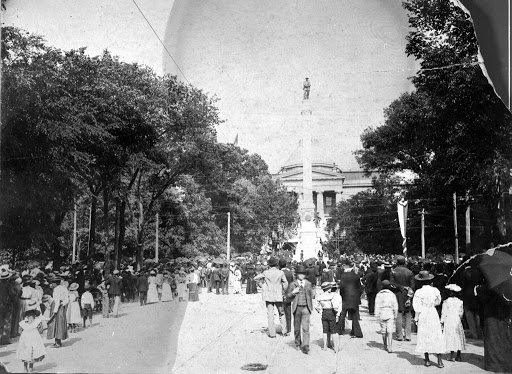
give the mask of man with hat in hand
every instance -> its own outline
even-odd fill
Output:
[[[360,317],[359,313],[359,309],[361,294],[361,289],[360,276],[353,271],[353,263],[349,260],[345,260],[344,265],[344,270],[339,280],[340,294],[342,298],[342,309],[339,321],[339,334],[343,335],[345,327],[345,320],[347,312],[350,314],[352,321],[352,329],[350,333],[350,337],[362,338],[363,334],[359,322]]]
[[[390,282],[395,288],[398,305],[398,312],[396,324],[396,340],[401,341],[404,339],[404,328],[405,330],[405,340],[410,342],[411,338],[412,310],[411,307],[411,300],[408,301],[408,293],[412,293],[414,289],[414,276],[411,270],[408,269],[405,265],[405,257],[400,255],[396,259],[397,266],[391,271]]]
[[[309,281],[305,279],[306,275],[306,270],[304,266],[300,265],[296,268],[297,279],[291,283],[287,297],[292,299],[291,309],[294,316],[294,325],[295,343],[296,347],[301,349],[304,354],[308,354],[309,350],[310,332],[309,334],[310,318],[313,308],[313,285]]]
[[[288,282],[283,271],[277,269],[278,263],[277,258],[273,257],[268,260],[269,269],[264,271],[256,276],[253,280],[262,282],[262,297],[266,304],[268,321],[268,332],[270,338],[276,338],[276,331],[274,321],[274,307],[277,308],[280,320],[283,335],[287,337],[288,333],[286,326],[286,320],[283,305],[283,294],[288,290]]]

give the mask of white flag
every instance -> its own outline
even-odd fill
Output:
[[[403,250],[404,255],[407,256],[406,235],[406,228],[407,216],[408,202],[404,200],[397,202],[397,208],[400,227],[401,233],[403,240],[402,244]]]

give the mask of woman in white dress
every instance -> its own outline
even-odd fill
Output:
[[[81,310],[79,300],[79,296],[78,291],[79,285],[76,283],[72,283],[69,287],[69,302],[67,312],[67,320],[68,326],[72,333],[75,333],[82,321]]]
[[[242,274],[239,266],[237,265],[234,271],[233,284],[233,289],[235,294],[241,294],[242,288],[242,284],[241,282],[242,278]]]
[[[163,302],[166,301],[170,301],[173,299],[172,290],[170,284],[171,282],[170,275],[167,271],[164,274],[164,280],[162,286],[162,294],[161,299]]]
[[[149,284],[148,288],[147,299],[147,303],[155,303],[159,302],[159,299],[157,289],[157,284],[156,273],[154,270],[150,270],[150,275],[148,279],[148,284]]]
[[[451,352],[450,361],[461,361],[461,350],[465,350],[465,338],[464,331],[461,320],[464,311],[463,308],[463,301],[456,297],[457,293],[461,291],[461,287],[454,284],[448,284],[445,288],[449,290],[449,298],[444,301],[442,307],[441,323],[443,324],[443,333],[446,350]],[[455,352],[457,353],[455,358]]]
[[[187,301],[188,296],[187,293],[187,275],[185,272],[184,268],[182,267],[176,277],[177,289],[179,301]]]
[[[441,296],[438,289],[431,286],[434,276],[427,271],[422,271],[414,278],[422,283],[422,287],[415,292],[413,300],[413,306],[415,313],[415,319],[418,324],[417,341],[416,352],[420,353],[424,353],[425,366],[430,366],[429,353],[433,353],[437,354],[439,368],[444,367],[441,355],[445,350],[445,346],[439,316],[435,307],[441,303]]]

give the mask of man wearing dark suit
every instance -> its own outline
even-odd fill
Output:
[[[405,341],[411,341],[411,335],[412,313],[411,306],[406,306],[407,294],[409,290],[414,291],[414,276],[411,270],[405,267],[405,256],[397,256],[396,260],[397,264],[397,267],[391,271],[390,282],[397,290],[395,294],[397,296],[398,308],[398,312],[396,324],[396,340],[402,341],[404,337],[404,329],[405,331]]]
[[[289,263],[284,259],[279,259],[279,267],[284,273],[289,286],[286,292],[287,293],[290,291],[289,288],[294,279],[293,274],[289,268]],[[291,301],[286,297],[284,297],[283,304],[287,330],[289,333],[291,330]]]
[[[470,336],[475,339],[480,339],[482,335],[482,331],[480,325],[480,303],[478,298],[474,293],[475,286],[483,283],[483,279],[480,271],[469,266],[468,266],[460,273],[460,285],[462,289],[463,308],[470,332]]]
[[[216,294],[219,295],[220,293],[219,288],[221,284],[221,280],[220,269],[215,265],[217,264],[213,264],[213,268],[211,276],[212,282],[216,289]]]
[[[309,350],[310,332],[309,334],[310,317],[313,307],[313,284],[306,279],[306,269],[300,264],[296,269],[297,280],[293,281],[288,289],[287,298],[292,299],[291,305],[291,309],[294,316],[294,327],[295,343],[296,347],[301,349],[304,354],[308,354]]]
[[[376,293],[377,285],[377,265],[373,260],[370,264],[370,267],[367,271],[364,277],[365,290],[367,295],[368,303],[368,309],[370,315],[374,315],[375,309],[375,300],[377,292]]]
[[[143,272],[142,270],[140,275],[137,279],[136,288],[139,294],[139,298],[140,304],[141,306],[146,305],[147,300],[148,284],[148,279],[144,271]]]
[[[352,321],[352,329],[350,333],[350,337],[362,338],[363,334],[359,322],[360,317],[359,313],[359,309],[361,294],[361,289],[360,276],[353,271],[353,263],[347,259],[344,264],[344,272],[339,280],[340,286],[340,294],[342,298],[342,309],[339,321],[339,333],[343,335],[345,327],[345,320],[347,312],[350,314]]]
[[[308,267],[306,270],[306,278],[313,286],[313,288],[316,284],[316,278],[315,269],[313,263],[309,262]]]

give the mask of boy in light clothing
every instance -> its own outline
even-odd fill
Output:
[[[391,290],[391,285],[388,279],[387,280],[382,281],[382,290],[377,295],[375,301],[375,316],[379,319],[384,347],[390,354],[392,351],[392,334],[395,329],[395,323],[398,313],[398,304],[396,296]]]

